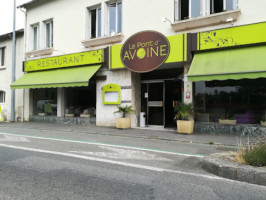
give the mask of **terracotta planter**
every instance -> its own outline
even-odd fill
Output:
[[[116,128],[122,129],[126,129],[131,128],[131,118],[116,118]]]
[[[261,125],[264,126],[266,126],[266,121],[261,121]]]
[[[191,134],[193,133],[194,125],[194,120],[184,121],[186,120],[177,120],[177,132],[180,133]]]
[[[219,119],[219,123],[222,124],[232,125],[236,125],[236,120],[223,119]]]

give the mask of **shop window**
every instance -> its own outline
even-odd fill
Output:
[[[5,92],[4,91],[0,91],[0,103],[5,103]]]
[[[32,25],[32,49],[34,50],[38,50],[39,48],[39,27],[38,25],[34,25],[33,27]]]
[[[90,38],[96,38],[101,36],[102,34],[101,22],[102,16],[102,12],[101,8],[95,8],[97,9],[93,9],[89,10],[90,14]]]
[[[72,117],[95,117],[96,101],[96,83],[92,81],[90,81],[90,83],[88,87],[77,87],[65,88],[65,96],[67,97],[65,103],[65,116]]]
[[[175,19],[176,21],[188,19],[197,17],[201,15],[202,15],[202,1],[200,0],[175,0]]]
[[[45,22],[45,47],[48,48],[53,47],[53,21],[47,21],[49,22]]]
[[[51,115],[56,116],[57,114],[57,89],[53,88],[47,88],[43,89],[34,89],[33,92],[33,100],[34,104],[33,111],[34,115]]]
[[[241,80],[232,80],[220,81],[198,82],[195,83],[195,105],[199,113],[205,113],[209,114],[210,121],[217,122],[219,118],[235,118],[237,121],[237,123],[255,124],[259,122],[265,114],[266,108],[266,86],[266,79],[258,79],[254,80],[248,79]]]
[[[117,33],[121,33],[122,31],[122,3],[120,2],[118,3],[113,3],[108,5],[109,9],[109,34],[112,35],[116,34]]]
[[[0,47],[0,67],[4,67],[5,65],[5,61],[6,51],[6,47],[4,46],[5,47]]]

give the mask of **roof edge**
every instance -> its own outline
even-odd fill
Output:
[[[21,5],[17,6],[17,8],[25,8],[26,9],[32,6],[38,5],[40,3],[48,1],[46,0],[32,0],[28,2]]]
[[[0,40],[3,40],[9,38],[11,39],[12,37],[13,32],[10,32],[0,35]],[[18,29],[20,30],[16,30],[16,35],[19,35],[24,33],[24,29]]]

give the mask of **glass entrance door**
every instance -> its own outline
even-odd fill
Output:
[[[159,82],[147,82],[141,84],[141,112],[146,112],[146,124],[149,125],[161,126],[171,128],[176,127],[174,119],[174,106],[177,102],[181,102],[182,96],[181,87],[182,89],[182,81],[178,80],[164,80]]]
[[[164,126],[164,82],[158,82],[154,83],[148,83],[147,86],[148,93],[147,110],[147,114],[148,120],[147,118],[148,125],[151,125]]]

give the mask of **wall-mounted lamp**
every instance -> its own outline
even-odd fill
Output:
[[[164,22],[168,21],[168,23],[169,21],[171,25],[173,23],[166,17],[161,17],[161,20]]]
[[[233,22],[233,18],[231,17],[230,17],[226,19],[227,24],[228,23]]]

